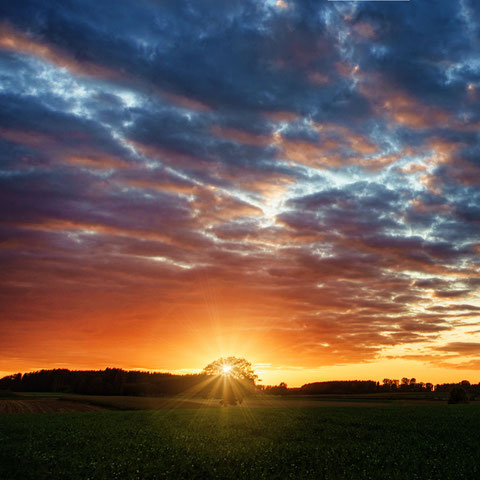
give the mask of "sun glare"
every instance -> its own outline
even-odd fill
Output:
[[[222,368],[224,374],[229,374],[232,368],[230,365],[224,365]]]

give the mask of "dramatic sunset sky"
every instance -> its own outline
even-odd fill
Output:
[[[266,385],[283,381],[293,386],[316,380],[414,377],[424,381],[480,381],[480,3],[476,0],[412,0],[408,2],[349,2],[270,0],[18,0],[0,2],[0,374],[56,367],[75,369],[115,367],[192,373],[223,354],[248,358]]]

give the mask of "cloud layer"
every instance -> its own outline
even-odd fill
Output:
[[[473,0],[435,4],[431,2],[359,3],[254,0],[214,1],[64,1],[60,6],[41,1],[24,0],[0,4],[0,251],[3,273],[0,283],[0,347],[4,356],[0,369],[11,370],[17,365],[51,365],[55,358],[71,365],[125,364],[150,368],[195,368],[184,351],[198,347],[198,340],[254,342],[260,362],[310,368],[421,356],[427,364],[478,370],[480,214],[479,107],[480,72],[478,6]]]

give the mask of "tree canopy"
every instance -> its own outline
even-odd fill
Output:
[[[207,375],[223,375],[242,380],[246,380],[254,382],[258,377],[255,373],[250,362],[243,358],[239,358],[232,356],[228,357],[222,357],[210,363],[203,369],[203,373]]]

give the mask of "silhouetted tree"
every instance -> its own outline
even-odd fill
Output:
[[[466,391],[463,387],[459,386],[455,386],[450,392],[448,402],[450,404],[467,403],[469,402],[468,395]]]
[[[39,392],[61,392],[85,394],[120,395],[174,395],[190,390],[200,391],[202,385],[205,381],[205,375],[174,375],[167,373],[154,373],[107,368],[103,371],[70,371],[66,369],[43,370],[24,374],[16,374],[0,379],[0,390]]]
[[[288,388],[286,383],[282,381],[279,385],[275,386],[267,386],[265,390],[265,392],[270,394],[277,395],[284,395],[288,393]]]
[[[243,402],[243,398],[255,390],[255,381],[258,377],[255,373],[250,362],[243,358],[238,358],[233,357],[222,357],[207,365],[203,370],[203,374],[207,376],[214,377],[210,385],[209,396],[216,398],[221,398],[221,405],[235,405]]]
[[[379,387],[381,391],[395,391],[397,388],[399,384],[399,380],[398,380],[387,378],[383,379],[383,385]]]
[[[0,390],[18,392],[56,392],[110,395],[174,395],[186,392],[206,398],[222,398],[225,404],[231,404],[232,397],[236,404],[262,386],[255,386],[256,375],[248,361],[234,357],[229,357],[216,360],[207,366],[202,374],[188,375],[174,375],[167,373],[153,373],[142,371],[126,371],[116,368],[108,368],[102,371],[72,371],[65,369],[44,370],[22,374],[9,375],[0,379]],[[276,386],[269,386],[264,388],[265,393],[285,395],[304,394],[358,394],[390,391],[395,393],[399,387],[399,380],[385,378],[382,385],[374,381],[337,381],[309,383],[299,388],[289,388],[283,382]],[[480,384],[471,384],[466,379],[459,383],[436,384],[435,391],[441,394],[447,394],[455,387],[461,387],[471,399],[480,394]],[[430,392],[434,389],[432,383],[425,383],[404,377],[400,391]]]
[[[243,358],[232,357],[222,357],[209,364],[203,369],[203,373],[207,375],[224,375],[235,378],[245,380],[254,381],[259,378],[255,373],[250,362]]]
[[[370,380],[363,381],[357,380],[352,381],[339,381],[317,382],[303,385],[300,389],[301,394],[348,394],[373,393],[377,391],[377,382]]]

